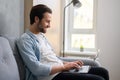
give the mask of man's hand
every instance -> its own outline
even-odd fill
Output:
[[[64,65],[64,70],[77,69],[78,69],[83,66],[83,62],[81,61],[74,61],[72,62],[65,62]]]
[[[51,73],[49,74],[55,74],[55,73],[64,71],[74,69],[78,69],[83,66],[83,62],[81,61],[75,61],[71,62],[65,62],[63,63],[65,64],[61,65],[52,66]]]
[[[73,61],[76,63],[81,67],[82,67],[84,63],[81,61]]]

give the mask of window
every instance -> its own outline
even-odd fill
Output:
[[[96,14],[95,10],[96,8],[96,4],[95,0],[81,0],[79,1],[83,4],[82,5],[79,9],[78,7],[77,9],[72,6],[72,5],[67,8],[67,12],[65,13],[68,13],[64,16],[66,16],[66,20],[65,20],[66,22],[65,27],[66,25],[65,32],[65,52],[70,51],[78,51],[80,52],[81,47],[84,51],[85,52],[95,52],[96,50],[96,24],[96,16],[95,16]],[[69,0],[68,2],[70,2]]]

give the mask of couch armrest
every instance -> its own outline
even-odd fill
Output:
[[[100,66],[100,63],[97,61],[93,59],[87,58],[78,58],[72,57],[74,58],[70,57],[59,57],[61,60],[66,61],[70,61],[68,62],[73,61],[79,60],[83,61],[84,65],[96,66]]]

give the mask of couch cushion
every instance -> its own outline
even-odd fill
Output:
[[[17,64],[15,59],[13,55],[13,53],[9,44],[8,40],[2,37],[0,37],[0,80],[20,80],[19,75]]]
[[[7,36],[2,36],[4,37],[8,40],[13,52],[15,58],[18,66],[20,76],[20,80],[25,80],[25,67],[22,59],[20,55],[17,47],[16,42],[18,38],[17,37]]]

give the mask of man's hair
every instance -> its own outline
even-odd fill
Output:
[[[44,17],[44,13],[49,12],[47,13],[52,13],[52,10],[48,7],[46,5],[40,4],[39,5],[33,6],[30,12],[30,24],[33,24],[34,22],[35,16],[37,16],[40,20]]]

